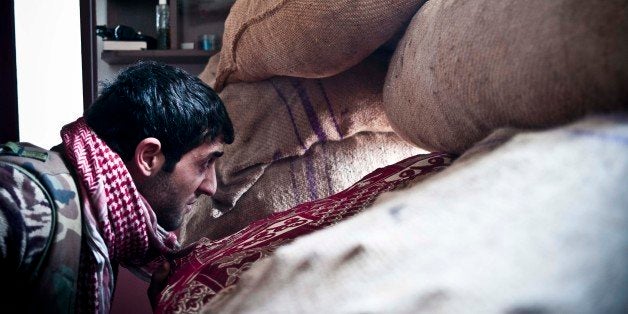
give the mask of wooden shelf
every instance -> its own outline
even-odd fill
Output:
[[[195,63],[199,64],[206,63],[212,55],[218,52],[216,51],[190,50],[172,49],[170,50],[150,50],[128,51],[102,51],[101,59],[109,64],[116,65],[133,63],[140,60],[150,60],[173,64],[184,64]]]
[[[200,37],[205,34],[211,34],[220,36],[224,31],[224,24],[231,6],[236,0],[168,0],[170,12],[170,50],[114,51],[102,51],[100,58],[110,65],[121,65],[130,64],[140,60],[152,60],[170,64],[205,64],[216,51],[211,52],[200,50],[185,50],[179,49],[182,43],[191,42],[197,43]],[[111,27],[118,25],[126,25],[145,35],[156,38],[155,19],[155,8],[159,0],[106,0],[106,9],[107,21],[106,26]]]

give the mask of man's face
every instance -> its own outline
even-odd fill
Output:
[[[153,177],[149,179],[143,187],[141,193],[153,208],[160,226],[169,231],[177,230],[182,224],[184,214],[189,210],[200,195],[205,194],[211,196],[215,193],[217,185],[216,181],[215,160],[223,154],[223,143],[218,140],[206,142],[186,153],[175,166],[171,173],[161,170]]]

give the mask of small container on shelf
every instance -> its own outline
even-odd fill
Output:
[[[181,49],[184,50],[190,50],[194,49],[195,43],[193,42],[183,42],[185,43],[181,43]]]
[[[208,51],[212,51],[219,50],[218,45],[217,36],[213,34],[204,34],[199,37],[199,49],[201,50]]]
[[[101,59],[109,65],[121,65],[128,64],[141,60],[153,60],[171,64],[205,64],[209,58],[220,50],[221,42],[221,34],[229,9],[235,0],[106,0],[107,25],[131,25],[136,31],[132,34],[143,37],[147,42],[147,50],[103,50],[100,54]],[[206,37],[204,49],[201,45],[202,34],[214,35]],[[119,34],[128,33],[123,29],[119,29]],[[158,34],[161,43],[158,48]],[[110,29],[110,33],[114,34],[114,29]],[[140,30],[146,35],[140,34]]]
[[[156,8],[156,20],[157,42],[157,49],[163,50],[170,48],[170,23],[169,25],[170,14],[169,5],[167,4],[167,0],[160,0]]]

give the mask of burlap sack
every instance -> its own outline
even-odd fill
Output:
[[[304,201],[327,196],[339,191],[373,169],[424,151],[406,143],[397,136],[391,139],[357,145],[353,137],[360,133],[391,135],[392,131],[382,107],[382,90],[387,64],[380,59],[369,57],[356,66],[338,75],[322,79],[307,79],[276,77],[260,82],[230,84],[220,93],[235,128],[235,142],[225,147],[225,154],[217,163],[218,190],[211,201],[207,198],[201,199],[186,219],[181,232],[183,241],[202,236],[214,238],[245,227],[245,223],[274,211],[286,209]],[[263,182],[257,183],[267,170],[281,160],[303,156],[317,143],[328,143],[334,147],[333,152],[320,153],[308,167],[326,167],[343,171],[332,172],[319,178],[334,183],[329,188],[316,187],[314,195],[308,190],[300,190],[298,195],[287,195],[284,199],[270,198],[262,203],[237,206],[244,218],[229,222],[223,231],[210,231],[212,224],[227,224],[223,221],[217,222],[211,221],[234,208],[239,199],[256,184],[256,191],[280,187],[277,177],[269,174]],[[209,64],[215,64],[222,54],[213,57],[200,77],[207,82],[211,82],[213,70]],[[333,160],[338,166],[329,165],[329,160]],[[287,170],[278,166],[271,169],[283,169],[279,173]],[[347,166],[339,167],[350,163],[354,170]],[[296,176],[298,170],[289,170]],[[381,152],[388,149],[388,155]],[[339,142],[337,148],[333,142]],[[359,153],[359,157],[351,157]],[[258,195],[256,199],[264,198]]]
[[[219,52],[209,58],[208,62],[201,73],[198,76],[202,81],[209,85],[212,89],[215,87],[216,75],[218,63],[220,59],[220,52]]]
[[[223,174],[236,172],[260,163],[268,163],[285,157],[301,155],[314,143],[342,139],[362,131],[381,132],[392,132],[391,128],[382,107],[382,89],[387,65],[368,60],[351,69],[333,77],[322,79],[305,79],[278,77],[261,82],[233,84],[220,93],[236,129],[236,139],[227,152],[233,154],[223,160]]]
[[[285,76],[309,78],[320,78],[335,75],[357,64],[392,37],[416,12],[425,0],[340,0],[336,1],[318,0],[239,0],[234,4],[226,21],[216,86],[219,92],[228,81],[258,81],[274,76]]]
[[[203,198],[195,210],[188,214],[181,235],[181,240],[187,244],[195,241],[202,237],[218,239],[236,232],[254,221],[264,218],[272,213],[288,209],[302,203],[327,197],[345,189],[367,174],[378,168],[392,164],[408,157],[426,152],[406,142],[393,133],[363,132],[340,141],[322,142],[314,144],[303,156],[282,159],[266,166],[260,178],[243,183],[246,187],[242,196],[231,206],[226,206],[228,211],[217,218],[211,217],[211,211],[217,211],[220,206],[208,198]]]
[[[455,1],[429,1],[419,11],[412,20],[391,61],[384,91],[385,109],[393,127],[402,137],[428,150],[460,153],[498,127],[533,128],[552,127],[575,119],[587,113],[628,109],[628,2],[623,0],[599,0],[587,1],[565,0],[534,0],[530,1],[508,0],[459,0]]]
[[[203,313],[278,313],[287,310],[296,313],[615,313],[624,313],[628,305],[628,172],[628,117],[591,118],[575,124],[543,132],[521,133],[492,152],[466,160],[459,166],[453,165],[420,184],[366,210],[353,218],[303,237],[277,249],[272,255],[252,265],[240,278],[235,288],[221,294],[198,312]]]

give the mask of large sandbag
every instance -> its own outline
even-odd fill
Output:
[[[204,313],[578,313],[625,313],[628,306],[628,168],[628,117],[593,117],[571,125],[542,132],[523,132],[491,152],[485,151],[453,165],[427,180],[407,190],[397,192],[351,219],[300,238],[277,249],[272,255],[249,266],[244,274],[231,270],[240,280],[214,297],[197,312]],[[182,301],[204,300],[208,293],[196,288],[197,293]],[[232,267],[243,258],[234,254],[240,260],[222,265]]]
[[[340,0],[336,1],[318,0],[239,0],[234,4],[226,21],[216,86],[219,92],[228,81],[258,81],[274,76],[287,76],[309,78],[320,78],[335,75],[357,64],[394,36],[416,12],[425,0]]]
[[[496,128],[508,126],[518,128],[542,128],[555,126],[571,121],[588,113],[628,109],[628,0],[596,0],[588,1],[566,0],[442,0],[427,2],[413,18],[391,61],[384,91],[385,109],[393,127],[401,136],[425,149],[461,153]]]

